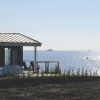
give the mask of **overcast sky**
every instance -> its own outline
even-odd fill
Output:
[[[30,37],[39,41],[42,42],[42,46],[38,48],[40,49],[38,50],[48,50],[46,49],[63,50],[100,50],[100,0],[0,0],[0,32],[19,32],[24,34],[25,35],[30,36]]]

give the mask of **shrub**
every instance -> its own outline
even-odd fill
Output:
[[[56,65],[54,70],[55,74],[61,74],[61,68],[57,65]]]

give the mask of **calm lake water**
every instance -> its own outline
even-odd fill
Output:
[[[47,60],[54,61],[59,61],[61,69],[62,69],[63,72],[65,68],[66,70],[71,69],[77,70],[78,68],[82,69],[82,68],[90,70],[91,68],[92,70],[93,71],[98,70],[98,73],[100,73],[100,52],[88,51],[37,51],[37,60],[40,61],[38,60],[43,61],[49,61]],[[24,60],[34,60],[34,51],[24,51]],[[39,65],[42,66],[44,65]]]

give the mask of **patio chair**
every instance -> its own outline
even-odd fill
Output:
[[[23,61],[24,70],[26,71],[27,69],[26,63],[27,62]]]
[[[33,72],[34,70],[34,61],[30,61],[30,67],[31,65]]]

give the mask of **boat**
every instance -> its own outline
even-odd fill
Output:
[[[87,50],[90,51],[92,50]]]
[[[47,51],[54,51],[52,49],[48,49]]]

